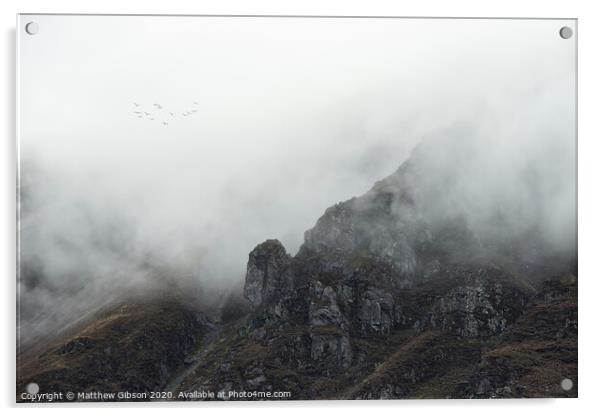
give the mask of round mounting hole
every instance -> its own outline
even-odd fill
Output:
[[[26,386],[26,390],[28,394],[34,395],[38,393],[39,391],[39,385],[36,383],[30,383]]]
[[[573,30],[569,27],[567,26],[565,26],[560,29],[559,33],[562,39],[567,39],[571,38],[573,34]]]
[[[34,35],[38,33],[39,29],[39,25],[35,22],[28,22],[25,27],[25,31],[30,35]]]
[[[573,387],[573,381],[570,379],[566,378],[561,381],[561,388],[565,391],[570,391]]]

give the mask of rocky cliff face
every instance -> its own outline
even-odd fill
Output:
[[[269,240],[257,246],[249,255],[247,270],[244,289],[244,295],[250,301],[253,306],[257,307],[267,302],[284,295],[293,288],[293,276],[291,272],[291,258],[286,252],[283,246],[276,240]]]
[[[284,352],[279,364],[304,381],[291,384],[265,374],[266,386],[278,385],[295,390],[299,397],[393,398],[398,397],[420,397],[429,385],[435,398],[439,394],[454,397],[506,397],[575,395],[576,391],[561,391],[559,382],[564,378],[576,379],[576,300],[573,296],[576,283],[576,264],[573,252],[554,253],[539,237],[534,226],[532,235],[519,238],[500,227],[496,232],[478,230],[464,210],[451,208],[439,216],[433,208],[445,206],[446,186],[453,188],[455,179],[453,165],[443,181],[429,179],[428,164],[420,150],[391,176],[379,182],[366,195],[331,206],[305,235],[305,241],[297,255],[291,258],[277,240],[267,240],[250,253],[244,294],[254,307],[244,326],[252,341],[263,347],[266,361],[277,344]],[[531,313],[542,313],[549,330],[560,335],[551,342],[571,346],[568,361],[556,362],[559,372],[541,378],[537,386],[521,386],[524,377],[533,377],[538,370],[521,365],[521,375],[510,369],[523,353],[535,360],[544,359],[540,350],[531,348],[544,337],[542,328],[533,331],[534,339],[518,346],[510,342],[510,337]],[[563,286],[562,295],[543,308],[541,298],[550,298],[549,286]],[[508,369],[508,375],[490,377],[491,365]],[[555,324],[550,315],[559,307],[563,318]],[[448,377],[449,386],[434,386],[438,377]],[[240,388],[248,387],[245,380],[230,376]],[[252,364],[266,373],[265,360]],[[357,378],[348,389],[345,383],[352,374]],[[509,355],[503,359],[493,358],[501,350]],[[335,381],[326,382],[323,377],[334,377]]]
[[[305,242],[295,256],[290,255],[278,240],[267,240],[250,251],[243,293],[248,306],[233,297],[224,307],[224,320],[210,328],[191,324],[190,331],[209,331],[212,335],[197,342],[179,366],[165,364],[165,376],[156,381],[174,392],[213,391],[287,391],[292,399],[347,398],[379,399],[410,398],[576,397],[577,391],[576,253],[552,251],[539,236],[536,227],[519,239],[516,232],[506,233],[504,221],[483,233],[447,193],[454,188],[457,174],[453,165],[446,165],[447,170],[433,169],[419,151],[392,175],[376,184],[367,194],[329,207],[313,228],[305,233]],[[90,347],[87,340],[75,339],[63,345],[57,354],[79,354]],[[565,392],[559,386],[564,378],[572,379],[574,388]]]

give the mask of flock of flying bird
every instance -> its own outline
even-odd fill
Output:
[[[134,109],[133,114],[138,118],[150,121],[158,120],[162,125],[167,126],[171,122],[175,120],[180,116],[185,117],[191,116],[198,112],[196,107],[200,104],[196,101],[193,101],[193,108],[177,114],[171,111],[166,110],[161,104],[152,104],[152,111],[145,111],[139,103],[135,102],[133,103]]]

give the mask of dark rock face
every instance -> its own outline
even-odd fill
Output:
[[[348,337],[343,335],[320,335],[312,333],[310,336],[311,338],[311,351],[310,355],[312,360],[323,364],[328,368],[347,368],[351,362],[352,356],[351,346]]]
[[[324,287],[320,281],[310,286],[310,296],[308,308],[308,323],[312,326],[319,327],[333,325],[342,328],[349,327],[346,319],[338,306],[337,295],[333,288],[329,286]]]
[[[452,289],[436,300],[429,311],[415,323],[415,328],[424,329],[435,329],[445,332],[452,332],[464,337],[475,336],[489,336],[503,332],[522,312],[529,298],[530,291],[526,288],[521,288],[508,282],[511,278],[495,268],[482,268],[474,272],[466,270],[462,271],[465,275],[469,276],[469,281]]]
[[[245,297],[255,306],[259,306],[266,300],[272,298],[277,295],[284,294],[292,288],[292,276],[290,272],[290,267],[291,259],[280,242],[277,240],[269,240],[257,246],[249,255],[245,285],[244,290]]]
[[[368,288],[360,294],[358,319],[362,333],[374,332],[379,333],[388,333],[393,328],[395,324],[399,323],[401,316],[401,309],[395,302],[392,295],[382,289],[374,288]]]
[[[330,207],[318,221],[315,227],[305,233],[305,243],[301,250],[316,253],[331,249],[338,249],[348,253],[362,251],[378,260],[391,265],[396,272],[396,284],[400,286],[407,285],[415,275],[417,267],[417,254],[415,248],[415,242],[422,240],[426,241],[430,238],[428,231],[421,223],[403,224],[395,210],[406,206],[407,202],[403,200],[394,199],[393,195],[377,196],[369,195],[355,199]]]
[[[93,340],[88,337],[78,337],[74,339],[61,346],[57,351],[60,355],[71,354],[76,354],[81,352],[92,347],[93,345]]]

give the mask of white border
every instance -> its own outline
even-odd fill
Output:
[[[446,401],[329,402],[212,403],[180,404],[177,411],[196,413],[218,411],[232,414],[240,412],[264,415],[268,413],[306,414],[310,412],[344,412],[352,415],[374,410],[380,413],[418,412],[425,414],[444,412],[448,415],[488,414],[492,415],[519,412],[544,412],[549,415],[573,413],[586,414],[600,408],[596,401],[602,375],[599,352],[601,341],[598,306],[602,287],[599,271],[602,202],[600,160],[602,153],[600,123],[600,75],[602,71],[600,48],[602,29],[602,16],[595,1],[545,1],[507,0],[503,2],[463,1],[427,1],[403,2],[399,1],[317,0],[216,0],[210,1],[176,0],[107,0],[99,1],[55,0],[3,0],[0,4],[3,39],[3,63],[4,99],[1,103],[0,115],[3,132],[0,192],[3,202],[0,206],[3,232],[0,241],[0,261],[2,268],[4,304],[1,367],[0,389],[3,407],[14,407],[15,361],[15,178],[15,15],[19,13],[106,13],[129,14],[253,14],[425,16],[466,17],[558,17],[579,19],[579,276],[579,399],[478,401]],[[57,415],[67,412],[105,413],[107,409],[99,409],[93,404],[46,406],[38,411]],[[124,414],[143,405],[137,404],[112,404],[109,411]],[[164,414],[168,405],[148,404],[143,411],[153,414]],[[35,410],[28,406],[21,406],[25,412]]]

